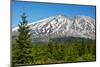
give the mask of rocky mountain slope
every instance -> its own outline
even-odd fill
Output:
[[[60,15],[56,16],[52,16],[42,20],[39,20],[39,21],[28,24],[30,27],[31,32],[33,41],[41,40],[44,41],[50,39],[48,38],[63,37],[82,37],[86,38],[95,39],[95,31],[96,33],[95,29],[95,25],[96,25],[95,19],[92,18],[88,16],[75,16],[71,17],[67,16]],[[12,36],[14,36],[18,35],[18,27],[16,27],[12,29]]]

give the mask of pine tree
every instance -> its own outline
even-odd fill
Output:
[[[17,37],[16,42],[18,46],[18,54],[16,64],[23,64],[21,65],[26,64],[32,64],[33,57],[32,56],[32,51],[31,50],[32,44],[30,36],[31,36],[29,28],[28,24],[27,26],[28,21],[26,19],[27,17],[24,12],[21,17],[22,20],[18,26],[19,26],[18,33],[19,31],[18,39]]]

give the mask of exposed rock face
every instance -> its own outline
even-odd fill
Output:
[[[60,15],[56,16],[53,16],[39,21],[28,24],[30,27],[31,32],[30,32],[32,35],[33,41],[41,40],[44,41],[48,40],[48,38],[63,37],[63,36],[66,37],[64,36],[69,37],[82,37],[86,38],[95,39],[95,31],[96,33],[95,29],[95,25],[96,25],[95,19],[92,18],[88,16],[77,16],[71,17]],[[12,36],[14,36],[18,35],[18,27],[14,28],[13,28],[12,32]]]

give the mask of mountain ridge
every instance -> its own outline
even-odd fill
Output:
[[[63,15],[58,15],[56,16],[52,16],[45,19],[41,20],[31,23],[27,24],[31,27],[30,28],[32,35],[33,40],[35,38],[46,38],[51,37],[49,38],[62,37],[64,36],[69,37],[67,36],[76,37],[82,37],[86,38],[95,39],[95,19],[94,19],[89,16],[73,16],[71,17]],[[13,35],[11,36],[16,36],[18,33],[17,29],[19,28],[17,26],[15,29],[14,27],[12,31]]]

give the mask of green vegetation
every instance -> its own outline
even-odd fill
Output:
[[[91,39],[82,38],[76,37],[78,38],[72,37],[64,37],[49,39],[49,42],[47,43],[42,43],[44,42],[40,43],[41,42],[37,43],[32,43],[30,37],[29,31],[29,27],[27,26],[27,22],[26,17],[23,13],[22,17],[22,21],[19,26],[19,36],[18,36],[14,39],[12,39],[12,66],[14,67],[18,65],[24,65],[39,64],[45,64],[56,63],[71,62],[87,61],[95,61],[96,59],[96,41]]]
[[[13,64],[32,64],[33,62],[34,61],[30,59],[33,59],[32,52],[31,47],[32,49],[32,43],[30,37],[31,36],[29,32],[30,32],[29,27],[27,24],[28,22],[26,19],[27,16],[26,16],[24,12],[22,16],[21,15],[22,20],[18,26],[19,26],[18,33],[19,31],[19,34],[15,41],[16,43],[15,42],[12,46],[13,50],[12,48],[13,52],[12,50],[12,60],[13,58],[12,63],[13,63],[12,66],[16,66]]]
[[[83,38],[79,38],[70,37],[66,38],[62,38],[50,39],[50,42],[48,43],[33,43],[32,48],[29,49],[33,52],[32,53],[33,59],[30,59],[30,61],[35,61],[31,63],[31,62],[29,63],[34,64],[44,64],[55,63],[70,62],[86,61],[95,61],[96,59],[96,45],[95,40],[87,39]],[[13,44],[13,57],[19,56],[17,55],[19,54],[14,53],[20,49],[16,50],[16,45],[18,44]],[[29,64],[27,59],[24,59],[27,61],[26,64]],[[13,60],[13,61],[17,61],[14,57]],[[16,64],[16,63],[17,62],[13,63]]]

